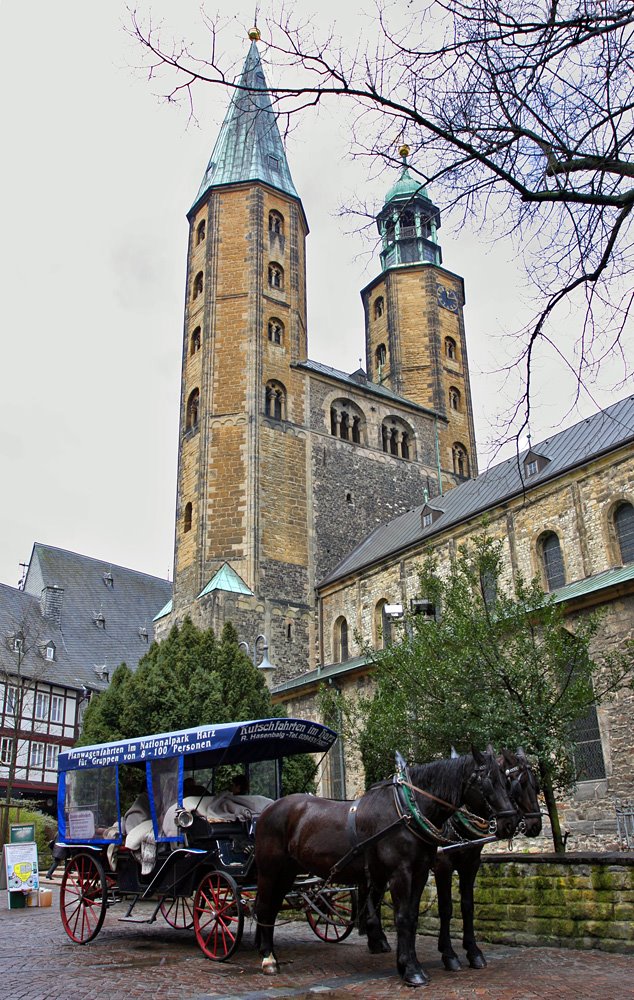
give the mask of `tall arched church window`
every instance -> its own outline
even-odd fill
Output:
[[[344,616],[340,616],[335,622],[333,636],[333,662],[346,662],[349,658],[348,627],[347,619]]]
[[[559,538],[555,532],[550,531],[542,534],[537,542],[547,589],[551,591],[563,586],[565,582],[565,575],[563,558]]]
[[[381,342],[376,349],[375,356],[376,366],[379,371],[385,366],[387,353],[385,344]]]
[[[280,212],[274,210],[269,212],[269,232],[273,234],[280,235],[284,235],[284,218]]]
[[[381,317],[384,313],[385,305],[383,296],[379,296],[374,303],[374,318],[377,319]]]
[[[447,358],[452,359],[456,359],[457,355],[457,348],[456,341],[451,337],[445,337],[445,354]]]
[[[192,527],[192,516],[193,510],[192,503],[188,502],[185,507],[183,519],[183,532],[189,532]]]
[[[284,286],[284,275],[283,268],[278,264],[272,261],[268,266],[268,282],[270,287],[275,289],[282,290]]]
[[[464,478],[469,477],[469,460],[467,451],[464,445],[458,442],[455,442],[452,448],[453,464],[454,473]]]
[[[460,411],[460,403],[461,399],[460,392],[455,386],[450,387],[448,393],[450,410],[451,409],[455,411]]]
[[[187,401],[186,414],[186,431],[194,431],[198,429],[199,417],[200,393],[198,388],[195,388],[190,394]]]
[[[268,323],[268,338],[272,343],[280,345],[283,341],[284,325],[281,320],[275,318],[271,318]]]
[[[193,355],[199,351],[201,346],[201,327],[197,326],[193,331],[191,335],[190,342],[190,355]]]
[[[195,299],[202,294],[203,290],[203,272],[201,271],[196,274],[194,279],[193,288],[193,298]]]
[[[196,232],[196,244],[199,245],[205,240],[206,236],[206,223],[204,219],[198,224]]]
[[[634,506],[626,501],[618,505],[614,513],[614,526],[619,547],[621,560],[623,564],[634,561]]]
[[[282,383],[272,380],[266,383],[265,392],[265,414],[269,417],[276,420],[281,420],[285,419],[286,405],[286,390]]]

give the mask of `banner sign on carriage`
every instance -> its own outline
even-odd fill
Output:
[[[75,749],[59,754],[58,763],[59,771],[132,763],[184,755],[231,752],[231,760],[246,759],[257,759],[258,746],[268,756],[282,756],[306,752],[324,752],[332,746],[337,736],[331,729],[318,723],[299,719],[276,718],[213,726],[208,726]]]

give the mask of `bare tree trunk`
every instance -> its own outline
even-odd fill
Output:
[[[565,843],[562,835],[557,806],[550,774],[540,760],[539,767],[543,792],[551,825],[554,848],[556,853],[561,854],[565,854]]]

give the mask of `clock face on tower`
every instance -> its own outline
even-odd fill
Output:
[[[442,307],[447,309],[453,312],[457,312],[459,307],[459,300],[455,290],[446,288],[443,284],[437,284],[437,292],[438,304]]]

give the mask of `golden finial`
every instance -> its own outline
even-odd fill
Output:
[[[257,26],[255,26],[248,31],[248,36],[251,41],[258,41],[261,39],[261,35],[260,31]]]
[[[410,152],[410,147],[406,144],[402,144],[399,148],[398,152],[400,157],[401,157],[405,160],[409,156]]]

